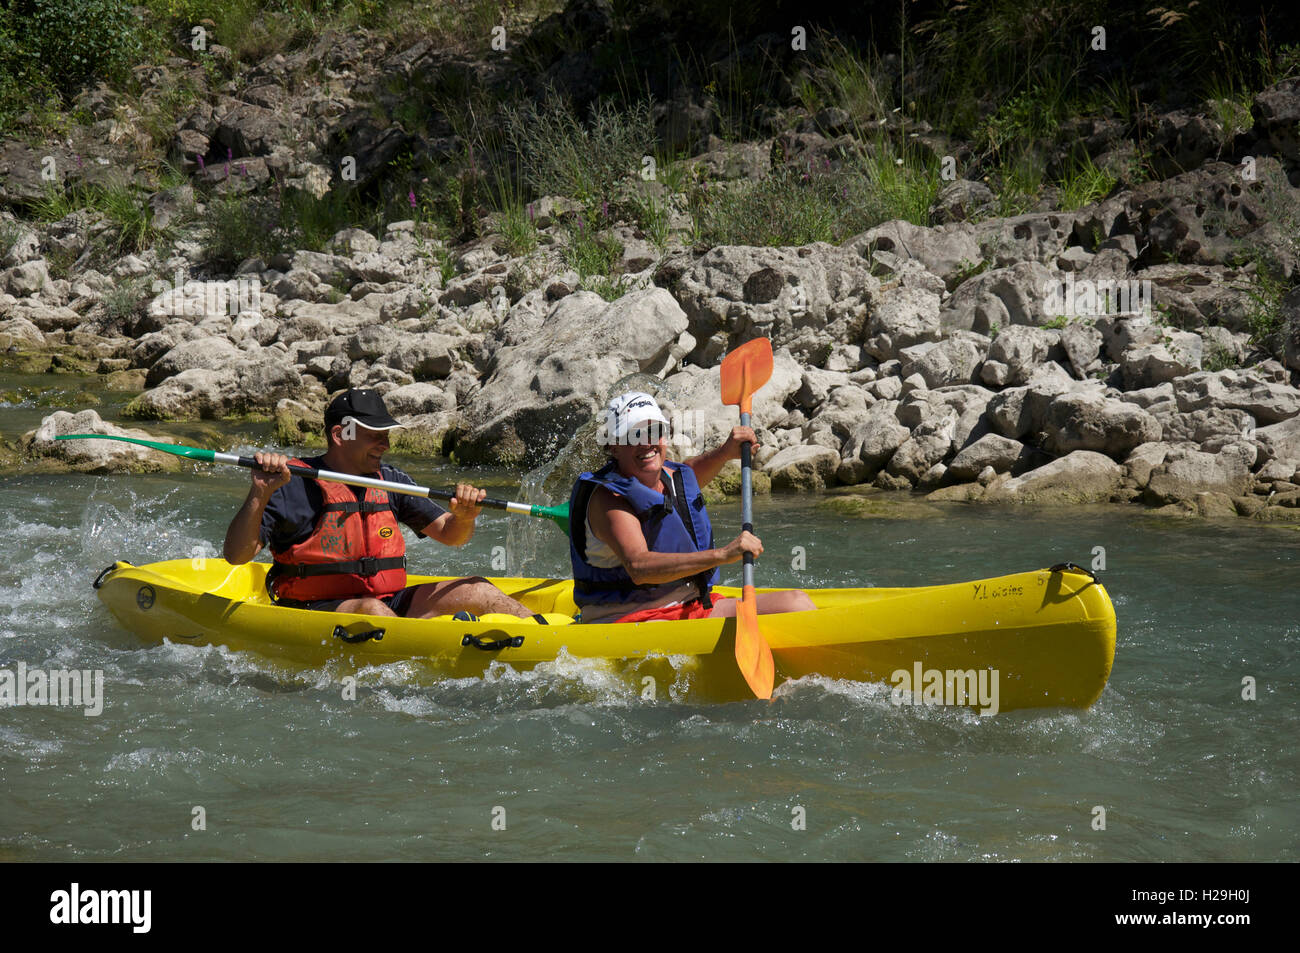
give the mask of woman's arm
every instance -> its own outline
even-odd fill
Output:
[[[749,533],[743,533],[726,546],[693,553],[659,553],[649,550],[639,521],[627,502],[604,488],[599,488],[593,494],[588,506],[588,517],[593,534],[612,549],[633,581],[638,584],[655,584],[676,581],[719,566],[740,560],[747,550],[757,557],[762,551],[761,540]]]

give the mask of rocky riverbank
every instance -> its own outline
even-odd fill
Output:
[[[87,89],[78,103],[95,118],[61,143],[0,143],[0,348],[5,369],[98,376],[105,386],[137,392],[124,413],[137,421],[275,417],[284,444],[311,444],[327,398],[342,387],[374,387],[409,425],[395,448],[480,464],[529,469],[555,456],[628,374],[660,378],[682,455],[716,443],[736,419],[719,401],[719,360],[728,349],[760,334],[773,340],[776,372],[754,402],[762,465],[776,493],[855,485],[914,492],[939,501],[1055,503],[1139,502],[1175,513],[1300,521],[1300,291],[1290,290],[1300,262],[1299,79],[1285,79],[1256,94],[1241,130],[1224,129],[1209,108],[1172,110],[1137,123],[1104,116],[1076,119],[1070,147],[1097,168],[1120,168],[1140,141],[1155,177],[1117,176],[1105,196],[1068,210],[1052,189],[1024,213],[999,216],[998,196],[977,176],[948,175],[942,160],[971,154],[973,146],[887,114],[873,143],[844,110],[775,110],[765,139],[723,142],[688,102],[657,109],[657,148],[676,138],[678,186],[630,172],[598,216],[572,196],[546,195],[526,203],[528,242],[510,240],[498,215],[480,215],[467,235],[432,229],[420,217],[337,231],[321,245],[244,258],[215,273],[201,223],[215,204],[289,188],[325,200],[351,158],[349,188],[382,178],[410,137],[363,106],[385,82],[458,65],[426,41],[389,45],[359,34],[272,57],[212,88],[171,128],[168,151],[186,177],[163,188],[148,174],[113,89]],[[858,155],[909,140],[932,160],[936,187],[923,224],[889,219],[839,241],[772,247],[698,242],[690,202],[700,181],[731,195],[799,168],[804,178],[836,175]],[[91,206],[45,222],[28,213],[50,195],[40,173],[49,155],[70,192],[115,169],[146,196],[158,244],[106,256],[97,237],[114,234],[111,220]],[[54,444],[58,432],[120,432],[91,412],[57,412],[6,449],[9,469],[63,465],[96,472],[165,466],[158,455],[120,444]],[[179,57],[143,81],[161,88],[202,67]],[[598,281],[574,253],[591,240],[610,255]],[[657,230],[629,211],[650,202],[663,214]],[[454,152],[453,131],[424,148]],[[511,67],[460,62],[469,73]]]

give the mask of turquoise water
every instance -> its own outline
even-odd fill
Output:
[[[17,477],[0,482],[0,667],[103,669],[106,701],[98,718],[71,707],[0,707],[0,859],[43,860],[525,860],[1299,860],[1300,595],[1295,592],[1300,532],[1248,523],[1156,519],[1135,508],[1048,510],[892,504],[880,518],[845,518],[808,497],[757,500],[754,520],[767,550],[759,563],[760,585],[907,586],[959,581],[1073,561],[1089,565],[1100,546],[1120,626],[1114,672],[1093,709],[1014,711],[983,718],[963,709],[894,706],[887,686],[807,678],[779,687],[774,701],[708,705],[642,700],[636,685],[607,663],[567,659],[523,673],[499,665],[482,678],[439,680],[417,662],[364,669],[354,701],[342,699],[336,670],[299,668],[216,647],[143,646],[99,605],[89,583],[109,563],[214,555],[248,484],[241,470],[197,469],[156,477]],[[494,547],[508,545],[508,516],[486,512],[474,540],[460,551],[412,543],[414,572],[485,572]],[[513,570],[563,574],[568,564],[561,537],[546,521],[533,521],[537,558]],[[395,457],[424,483],[448,486],[460,473]],[[720,535],[739,524],[738,506],[711,508]],[[511,495],[506,474],[479,473],[498,496]],[[1256,701],[1241,699],[1246,676],[1256,679]],[[806,569],[793,568],[795,546],[806,550]],[[1106,829],[1092,828],[1097,806],[1105,809]],[[202,808],[207,830],[194,830],[195,808]]]

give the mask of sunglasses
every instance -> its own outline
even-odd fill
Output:
[[[657,443],[662,439],[670,439],[672,433],[670,425],[658,422],[649,422],[629,428],[624,442],[629,445],[648,445]]]

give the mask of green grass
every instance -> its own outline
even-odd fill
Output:
[[[877,62],[867,59],[850,49],[837,37],[817,28],[810,39],[810,48],[821,53],[817,67],[809,73],[798,73],[793,81],[802,106],[811,113],[826,107],[842,108],[848,112],[854,124],[861,125],[886,115],[891,108],[890,93],[891,81],[883,75]]]
[[[1116,184],[1117,179],[1108,172],[1097,167],[1090,158],[1085,156],[1084,160],[1072,162],[1067,174],[1059,184],[1058,205],[1061,210],[1074,210],[1101,200],[1107,196]]]
[[[538,247],[538,232],[526,209],[516,206],[511,206],[494,215],[493,229],[501,236],[506,253],[512,257],[524,256]]]
[[[72,213],[83,209],[100,213],[112,227],[112,237],[105,242],[104,249],[119,255],[141,251],[154,243],[160,236],[153,226],[153,214],[145,196],[129,185],[94,186],[79,184],[69,188],[48,187],[42,198],[32,205],[32,211],[37,220],[48,223],[59,221]]]
[[[648,239],[661,254],[665,251],[670,235],[670,217],[668,208],[653,196],[644,196],[633,200],[630,209],[632,215]]]
[[[0,219],[0,261],[8,256],[23,232],[23,228],[19,222],[6,219]]]
[[[1226,147],[1237,136],[1250,130],[1254,122],[1251,112],[1253,94],[1248,90],[1242,89],[1226,78],[1216,77],[1209,82],[1210,93],[1206,104],[1210,115],[1224,130],[1219,144]]]
[[[997,196],[997,215],[1002,217],[1024,214],[1036,204],[1040,196],[1045,174],[1045,164],[1040,156],[1029,151],[1003,163],[996,173],[995,192]]]
[[[600,233],[583,217],[567,230],[567,239],[561,251],[562,260],[577,272],[584,282],[593,276],[609,276],[615,272],[622,258],[622,249],[619,243],[610,236]]]
[[[1250,301],[1246,313],[1247,328],[1250,333],[1249,344],[1277,357],[1281,357],[1286,320],[1282,310],[1282,301],[1291,289],[1289,284],[1271,267],[1263,260],[1257,258],[1254,282],[1245,289]]]
[[[247,258],[268,258],[276,254],[305,249],[324,251],[332,237],[340,230],[354,227],[381,234],[387,222],[380,209],[361,207],[354,192],[333,189],[320,198],[295,188],[282,192],[276,188],[270,195],[217,195],[209,198],[201,225],[205,254],[209,261],[232,266]]]
[[[614,104],[608,102],[597,104],[586,121],[580,120],[569,103],[551,91],[541,104],[507,105],[503,110],[503,127],[507,141],[517,158],[523,179],[539,196],[551,194],[573,197],[589,209],[614,200],[618,184],[640,172],[643,157],[654,153],[655,137],[648,103],[635,103],[620,112]]]
[[[901,159],[883,140],[877,142],[873,156],[839,170],[795,164],[779,167],[758,183],[741,182],[725,188],[702,183],[689,196],[698,241],[715,245],[798,246],[819,242],[839,243],[882,222],[897,218],[924,225],[940,183],[935,171]]]

